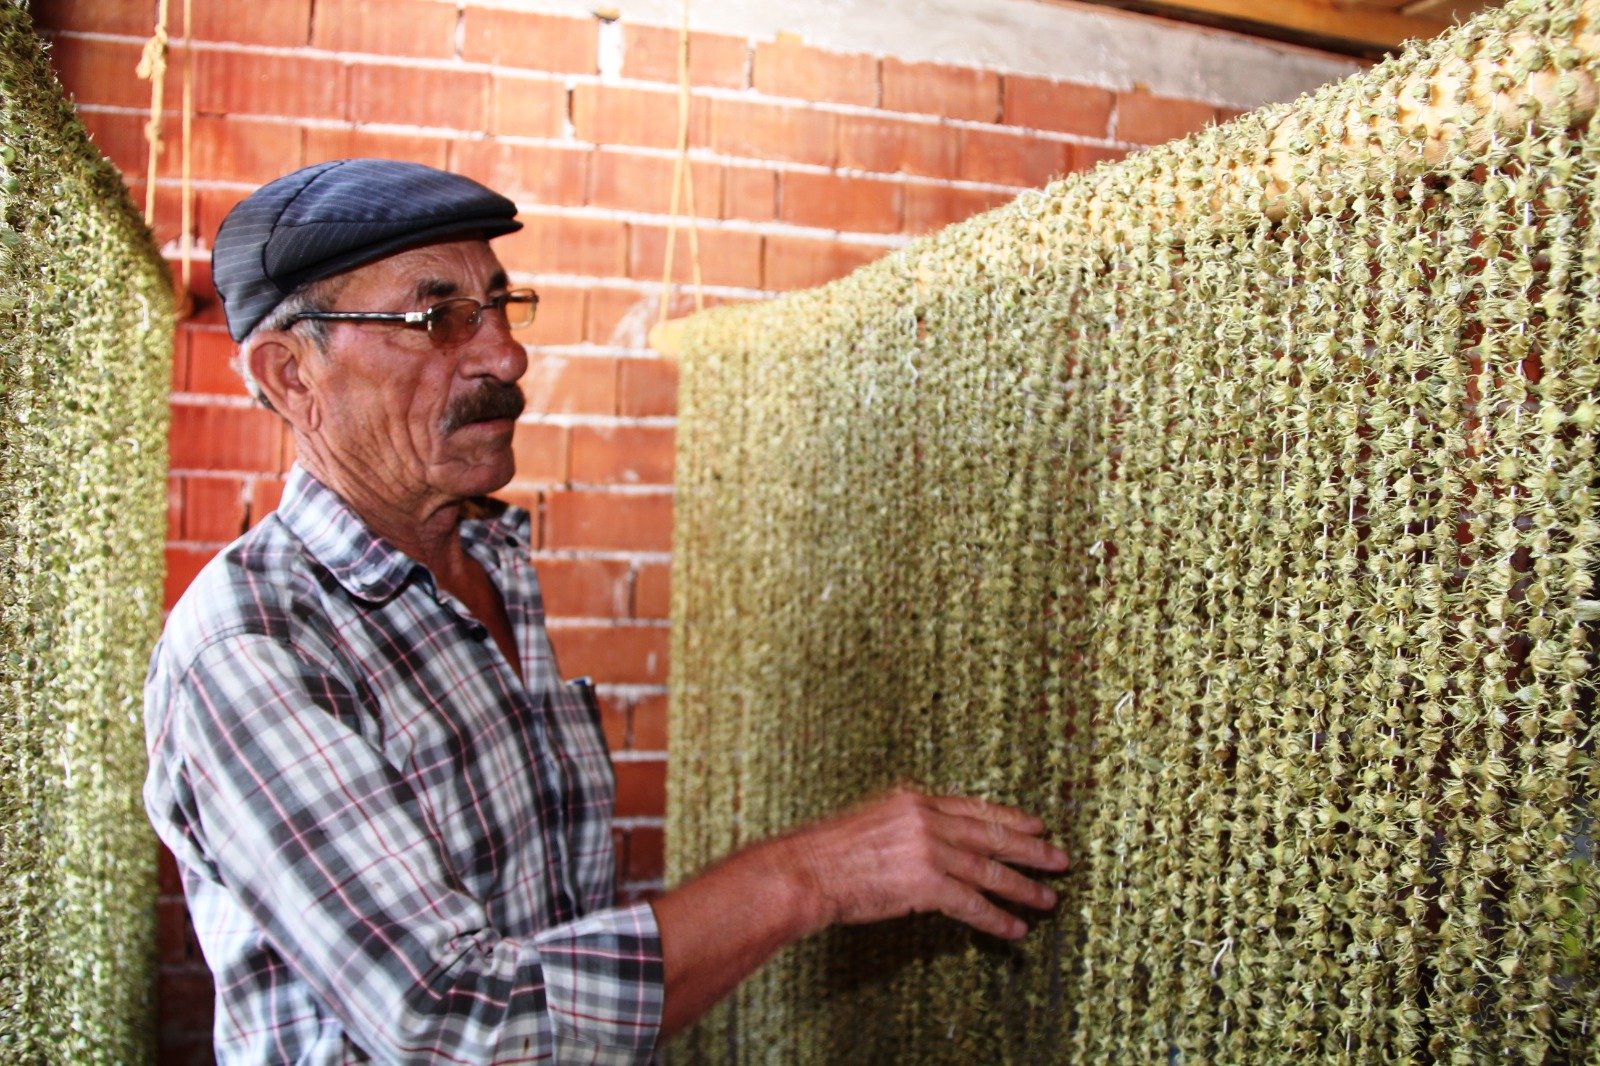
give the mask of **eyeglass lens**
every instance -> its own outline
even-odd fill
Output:
[[[511,330],[519,330],[529,327],[534,321],[538,299],[532,290],[520,289],[497,296],[482,304],[473,299],[465,297],[443,301],[433,306],[429,322],[429,333],[437,345],[450,346],[465,343],[476,334],[486,312],[500,315]]]

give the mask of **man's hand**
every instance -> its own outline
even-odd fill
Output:
[[[1026,933],[1027,925],[995,904],[991,896],[1041,910],[1055,905],[1055,892],[1015,871],[1013,865],[1054,872],[1066,868],[1068,855],[1042,840],[1043,822],[1023,812],[970,797],[930,796],[904,788],[878,800],[794,832],[779,841],[816,907],[814,925],[861,924],[919,912],[937,911],[994,936],[1016,940]]]
[[[666,983],[662,1035],[667,1038],[703,1013],[784,946],[833,924],[861,924],[919,912],[941,912],[988,934],[1016,940],[1026,933],[1026,923],[1002,910],[991,897],[1039,909],[1055,904],[1055,892],[1015,871],[1013,865],[1052,872],[1066,868],[1067,854],[1043,841],[1041,820],[1020,811],[971,798],[935,797],[904,789],[851,810],[746,848],[652,902],[661,936]]]

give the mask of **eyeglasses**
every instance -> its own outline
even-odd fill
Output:
[[[465,344],[475,336],[487,311],[497,314],[511,330],[525,329],[534,323],[539,297],[533,289],[514,289],[481,302],[469,297],[457,297],[441,301],[421,311],[397,312],[356,312],[308,311],[294,315],[284,328],[303,320],[371,322],[388,322],[425,329],[436,348],[449,348]]]

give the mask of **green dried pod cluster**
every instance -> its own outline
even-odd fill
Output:
[[[1577,3],[1511,3],[1347,82],[1054,185],[919,242],[825,288],[696,316],[685,325],[675,556],[669,877],[682,878],[726,851],[904,780],[1039,810],[1075,857],[1057,910],[1014,947],[926,918],[832,932],[786,951],[677,1047],[684,1062],[1570,1062],[1600,1058],[1600,881],[1594,861],[1600,394],[1600,133],[1583,121],[1600,58],[1584,51]],[[1414,109],[1443,95],[1461,111],[1431,133]],[[1289,192],[1265,166],[1287,142],[1299,157]],[[1462,64],[1506,95],[1487,105],[1468,91]],[[1515,95],[1527,72],[1553,72],[1551,93]]]
[[[8,1062],[136,1062],[150,1058],[152,1030],[155,844],[139,800],[144,767],[141,685],[161,613],[172,296],[165,266],[113,167],[93,148],[56,81],[21,0],[0,0],[0,482],[0,834],[0,1060]]]

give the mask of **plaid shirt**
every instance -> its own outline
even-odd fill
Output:
[[[649,905],[614,908],[613,777],[588,682],[561,683],[546,635],[523,511],[461,523],[462,543],[499,589],[515,634],[526,683],[519,682],[488,633],[422,566],[371,533],[337,495],[297,468],[279,510],[208,565],[172,612],[145,686],[150,768],[143,795],[154,827],[181,865],[192,917],[217,988],[216,1049],[221,1063],[392,1061],[618,1063],[651,1058],[663,1001],[660,944]]]

